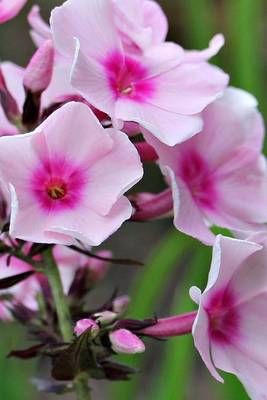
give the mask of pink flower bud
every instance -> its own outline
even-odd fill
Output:
[[[85,332],[86,330],[90,329],[91,334],[93,337],[97,336],[98,332],[99,332],[99,328],[95,321],[91,319],[82,319],[77,322],[75,326],[74,331],[77,336],[79,336]]]
[[[109,338],[111,342],[112,348],[116,353],[123,353],[130,354],[141,353],[145,351],[145,346],[143,342],[134,334],[128,330],[126,329],[119,329],[109,334]]]
[[[50,83],[52,77],[54,57],[54,50],[53,45],[51,40],[46,40],[42,45],[35,53],[32,58],[25,71],[24,79],[23,81],[25,88],[33,93],[41,93],[47,88]]]
[[[130,300],[129,296],[125,295],[121,295],[123,296],[120,296],[113,301],[113,311],[118,314],[123,314],[126,310],[129,304]]]
[[[102,325],[108,325],[113,323],[117,318],[117,314],[113,312],[109,311],[102,311],[104,312],[94,314],[94,315],[97,319],[97,323],[98,322]]]

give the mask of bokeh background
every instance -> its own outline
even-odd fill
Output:
[[[211,250],[188,238],[174,231],[171,221],[157,221],[144,224],[127,223],[114,237],[105,243],[105,248],[111,248],[117,257],[133,257],[146,262],[144,267],[139,269],[119,266],[112,266],[105,280],[90,298],[91,303],[101,302],[109,297],[115,287],[122,293],[131,292],[132,301],[129,311],[130,316],[143,318],[156,314],[160,316],[193,310],[194,306],[188,297],[188,290],[192,283],[204,287],[210,262]],[[267,118],[266,89],[266,13],[264,0],[161,0],[160,3],[168,16],[170,23],[169,39],[179,43],[186,48],[204,49],[213,35],[221,31],[226,37],[226,45],[217,57],[212,61],[226,70],[231,75],[231,84],[248,90],[258,97],[261,111]],[[225,376],[226,385],[215,383],[205,368],[193,346],[192,338],[188,336],[174,339],[164,342],[149,342],[146,354],[133,357],[121,357],[121,360],[137,367],[140,371],[131,382],[115,383],[92,382],[93,398],[99,400],[190,400],[194,399],[243,400],[248,399],[241,386],[233,376]],[[0,400],[54,400],[55,396],[38,393],[30,382],[30,377],[49,376],[48,366],[39,362],[25,362],[5,358],[11,349],[24,348],[28,340],[25,329],[14,324],[0,325]],[[59,0],[30,1],[18,18],[0,26],[0,60],[9,60],[24,66],[34,50],[28,31],[27,14],[32,4],[39,4],[43,15],[47,20],[53,7],[63,2]],[[148,166],[145,178],[141,184],[142,191],[158,191],[163,186],[162,179],[156,167]]]

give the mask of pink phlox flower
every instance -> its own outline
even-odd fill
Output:
[[[146,131],[144,133],[149,143],[153,145],[159,157],[159,164],[172,190],[174,209],[174,223],[176,228],[208,244],[213,244],[215,236],[210,230],[210,225],[215,225],[234,230],[254,231],[259,230],[263,223],[267,221],[267,176],[265,159],[262,153],[264,133],[264,126],[262,117],[258,111],[256,99],[249,94],[239,89],[228,88],[223,97],[212,104],[203,112],[204,124],[202,132],[184,143],[171,148],[162,144]]]
[[[71,82],[74,88],[92,105],[109,115],[116,124],[122,121],[135,122],[149,130],[161,141],[172,146],[189,138],[201,130],[202,126],[202,120],[199,114],[206,106],[222,94],[228,82],[228,76],[216,67],[210,65],[205,61],[187,63],[183,49],[178,44],[164,42],[151,46],[142,54],[137,55],[127,51],[123,45],[122,39],[117,29],[115,21],[113,3],[106,0],[93,0],[89,3],[85,0],[68,0],[60,7],[53,10],[51,18],[51,26],[56,50],[71,61],[75,53],[71,76]],[[96,36],[99,40],[93,41]],[[63,27],[68,26],[68,31]]]
[[[71,102],[62,107],[45,120],[34,132],[23,135],[7,136],[0,138],[0,161],[1,179],[5,187],[10,192],[11,212],[10,233],[12,237],[19,238],[29,241],[43,243],[74,244],[76,239],[81,241],[88,245],[98,245],[119,228],[124,221],[130,218],[132,211],[131,203],[123,194],[142,178],[143,170],[137,151],[126,135],[112,128],[104,129],[89,108],[84,104]]]
[[[190,289],[191,296],[199,305],[198,314],[193,326],[193,335],[196,346],[203,360],[213,376],[219,381],[223,381],[216,368],[235,374],[245,387],[252,400],[266,400],[267,357],[266,350],[267,325],[266,321],[267,293],[266,234],[250,238],[255,242],[241,240],[218,236],[214,245],[212,261],[207,286],[203,293],[196,287]]]

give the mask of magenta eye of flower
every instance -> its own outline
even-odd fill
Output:
[[[198,204],[203,207],[210,208],[214,208],[217,199],[217,195],[213,178],[210,173],[209,167],[204,159],[196,152],[192,152],[183,154],[179,164],[178,170],[178,174],[187,185],[193,197]]]
[[[206,310],[209,316],[209,327],[211,336],[215,341],[220,342],[228,342],[238,336],[239,332],[239,325],[240,321],[239,314],[235,305],[234,298],[231,292],[226,292],[221,295],[219,292],[218,295],[211,299],[209,304]]]
[[[153,94],[155,89],[155,85],[153,79],[147,79],[148,73],[147,68],[134,58],[127,57],[123,58],[120,53],[114,52],[104,61],[104,66],[110,87],[116,99],[122,96],[131,98],[131,100],[142,102],[150,99]]]
[[[67,192],[67,185],[63,182],[53,182],[48,184],[46,190],[49,197],[54,200],[58,200],[63,198],[66,196]]]
[[[63,156],[55,156],[48,160],[43,160],[39,167],[34,170],[30,180],[30,186],[33,194],[44,212],[61,212],[65,210],[72,210],[80,204],[84,196],[88,181],[87,171],[82,167],[73,163],[72,161],[68,160]]]

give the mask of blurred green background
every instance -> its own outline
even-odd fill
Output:
[[[133,317],[150,317],[156,312],[159,316],[192,310],[194,306],[188,297],[188,290],[192,283],[204,287],[209,267],[211,251],[195,241],[175,232],[170,221],[142,224],[127,223],[105,246],[114,249],[117,256],[132,257],[147,261],[145,268],[138,270],[116,266],[111,269],[106,279],[96,292],[93,302],[108,297],[115,287],[119,287],[122,294],[130,291],[132,299],[129,314]],[[267,107],[265,98],[266,84],[266,47],[265,43],[266,31],[265,23],[266,13],[264,0],[160,0],[170,22],[169,38],[176,41],[186,48],[205,48],[213,35],[221,31],[226,37],[226,46],[213,61],[227,71],[231,77],[231,84],[248,90],[258,97],[261,111],[267,118]],[[133,357],[122,357],[122,359],[140,368],[140,373],[129,383],[107,383],[93,382],[93,398],[104,400],[176,400],[208,399],[243,400],[248,398],[235,378],[225,375],[226,385],[221,385],[213,381],[193,347],[192,338],[188,336],[174,339],[164,342],[150,342],[147,346],[149,350],[145,355]],[[13,324],[7,325],[1,324],[0,357],[0,400],[26,400],[53,399],[52,395],[38,394],[29,382],[30,376],[49,376],[47,367],[38,363],[23,362],[6,358],[7,353],[12,349],[23,348],[27,340],[24,329]],[[34,2],[30,1],[18,18],[0,27],[0,60],[11,60],[22,65],[26,64],[34,49],[29,36],[26,16],[32,4],[40,4],[43,16],[48,18],[51,9],[63,1],[42,0]],[[158,190],[161,185],[161,176],[155,168],[148,168],[146,178],[142,184],[144,190]]]

